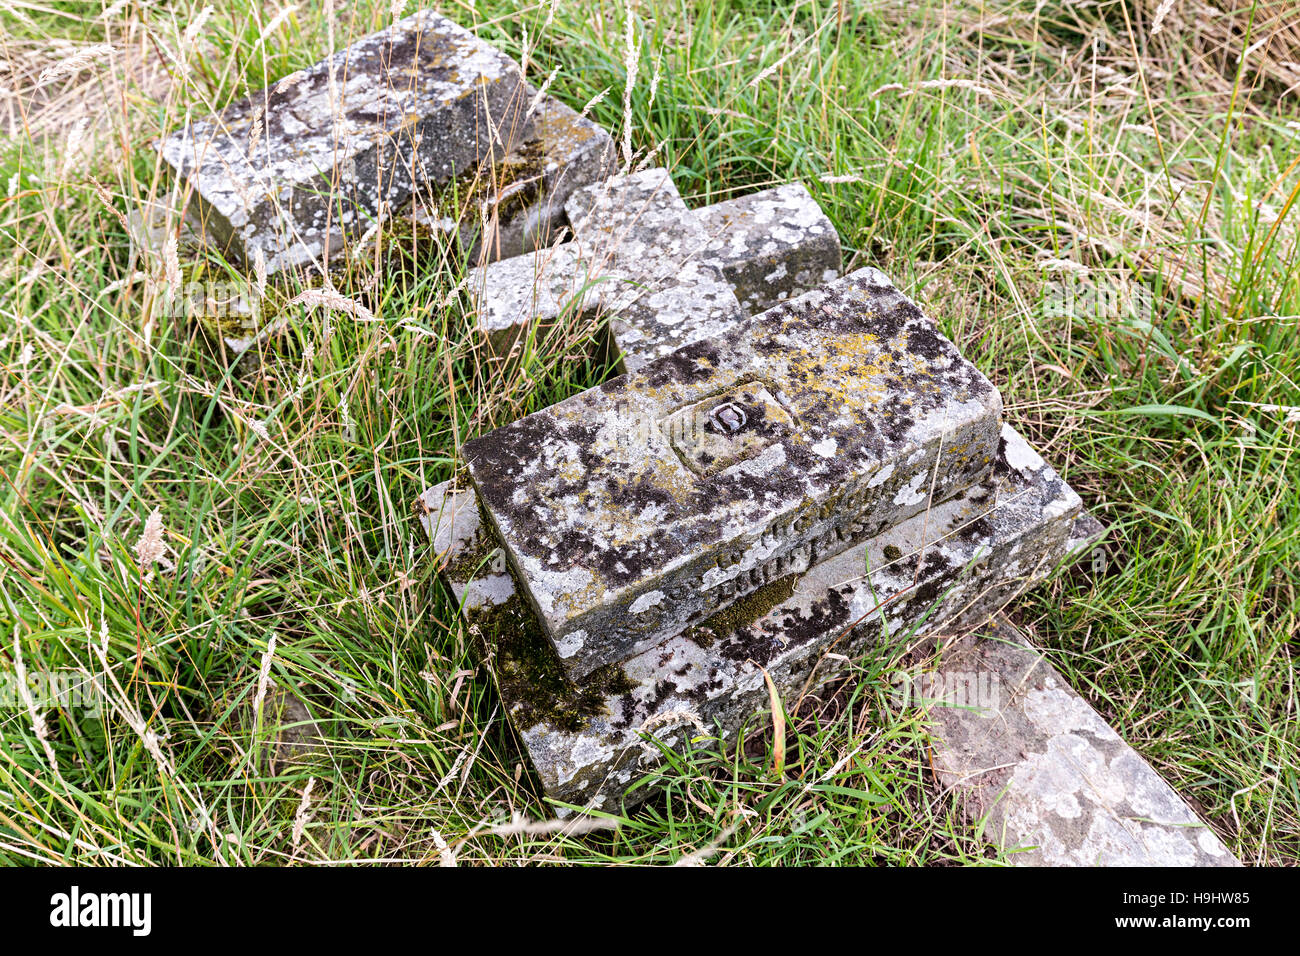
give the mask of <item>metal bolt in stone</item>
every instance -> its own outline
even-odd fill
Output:
[[[743,410],[734,404],[729,402],[714,409],[711,415],[711,420],[716,428],[724,434],[734,434],[744,427],[747,422],[747,418]]]

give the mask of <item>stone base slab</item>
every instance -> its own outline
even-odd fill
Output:
[[[1101,535],[1101,526],[1081,512],[1081,500],[1012,429],[1005,428],[993,481],[910,519],[878,537],[758,593],[711,620],[617,666],[603,667],[579,685],[571,685],[520,594],[496,542],[482,523],[473,493],[435,485],[417,503],[446,583],[460,602],[463,616],[483,646],[507,711],[549,798],[563,804],[610,809],[645,798],[645,786],[626,794],[627,788],[656,767],[660,751],[645,743],[648,734],[679,750],[701,736],[733,737],[745,720],[768,705],[764,668],[784,696],[795,695],[841,675],[847,657],[901,636],[978,623]]]

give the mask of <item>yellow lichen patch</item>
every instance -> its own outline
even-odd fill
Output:
[[[580,115],[566,108],[557,107],[547,110],[543,124],[542,141],[546,158],[567,156],[573,154],[575,148],[600,134],[599,128],[583,119]]]

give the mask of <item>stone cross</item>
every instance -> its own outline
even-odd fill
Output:
[[[690,212],[666,171],[658,168],[618,176],[574,190],[565,204],[574,239],[530,254],[490,263],[471,274],[467,286],[480,325],[496,353],[504,356],[534,325],[550,326],[573,309],[609,315],[611,340],[627,371],[690,342],[728,333],[741,318],[821,285],[840,274],[840,247],[834,228],[805,188],[795,183]]]
[[[643,479],[663,457],[647,453],[655,431],[678,454],[688,483],[731,469],[761,481],[763,456],[808,417],[802,406],[791,414],[787,388],[767,387],[770,369],[732,396],[711,367],[734,349],[738,377],[751,370],[757,339],[744,318],[732,317],[730,326],[664,357],[649,335],[622,339],[633,374],[614,384],[515,423],[515,439],[495,432],[464,450],[484,483],[460,491],[450,481],[426,491],[419,503],[446,581],[488,653],[499,691],[548,795],[560,802],[613,809],[654,758],[642,739],[651,732],[669,746],[687,747],[692,736],[718,731],[729,736],[766,703],[768,679],[784,694],[837,671],[832,662],[863,650],[884,634],[974,625],[1068,557],[1088,547],[1102,532],[1075,494],[997,414],[975,417],[977,439],[933,448],[945,463],[896,458],[847,490],[823,493],[828,504],[780,521],[780,481],[750,500],[758,525],[713,523],[712,532],[755,534],[748,548],[685,543],[675,561],[671,541],[707,522],[708,507],[727,508],[706,495],[699,515],[668,515],[668,500]],[[980,381],[912,303],[875,270],[864,270],[828,294],[871,303],[865,312],[899,324],[891,351],[921,358],[912,370],[951,375],[950,383]],[[513,303],[515,319],[498,323],[496,331],[559,315],[565,303],[543,268],[550,250],[484,268],[479,303]],[[925,374],[895,381],[896,392],[840,387],[836,402],[820,404],[814,423],[873,390],[880,408],[909,409],[956,395],[922,387]],[[709,244],[733,249],[737,296],[770,305],[741,292],[748,276],[781,275],[782,259],[752,267],[765,243],[762,229],[751,226],[724,244],[718,229]],[[640,540],[669,588],[636,588],[620,570],[617,554]],[[608,575],[585,606],[557,582],[583,574]],[[784,329],[791,310],[830,306],[822,292],[770,312],[765,321]],[[602,466],[610,468],[605,513],[590,509]],[[662,402],[683,404],[691,412],[647,410],[637,384]],[[613,428],[593,428],[592,400],[613,415]],[[606,621],[575,638],[572,613]],[[873,500],[895,510],[875,523],[860,517]],[[709,573],[728,576],[703,604],[701,586]],[[831,370],[813,348],[802,358],[823,377]],[[701,373],[703,404],[682,392]],[[565,535],[585,529],[593,536],[581,547]],[[820,445],[827,436],[800,432],[804,445]],[[612,433],[608,459],[592,455]],[[766,216],[770,232],[792,234]]]
[[[574,190],[565,204],[572,240],[482,266],[467,283],[479,323],[496,351],[505,355],[530,328],[558,321],[571,310],[601,310],[629,375],[472,441],[463,449],[472,488],[442,483],[418,502],[448,584],[489,655],[503,700],[550,797],[571,803],[612,808],[650,755],[640,742],[648,732],[679,748],[710,724],[730,735],[766,700],[768,680],[785,693],[827,669],[825,652],[858,652],[881,633],[979,621],[1101,533],[1077,497],[1015,433],[1001,423],[998,393],[884,276],[869,268],[838,282],[838,237],[806,190],[796,184],[689,212],[664,170],[624,174]]]
[[[589,394],[570,401],[579,414],[547,409],[542,437],[521,421],[519,431],[539,440],[531,457],[525,440],[498,463],[474,458],[475,448],[510,445],[495,432],[464,451],[495,488],[458,491],[448,482],[427,491],[420,503],[447,581],[473,631],[482,635],[501,697],[548,795],[558,803],[615,810],[648,790],[625,791],[658,758],[646,735],[683,750],[698,736],[735,736],[747,717],[767,705],[770,686],[785,696],[835,676],[841,662],[894,635],[961,631],[980,624],[1059,564],[1092,547],[1104,531],[1075,494],[1014,430],[1001,424],[989,477],[954,482],[951,462],[936,462],[927,495],[910,482],[890,500],[900,510],[860,546],[840,549],[863,525],[842,525],[871,495],[837,497],[827,510],[830,530],[778,554],[809,527],[807,511],[790,523],[775,522],[784,536],[760,532],[758,547],[731,549],[731,566],[711,558],[682,577],[688,558],[673,561],[672,539],[694,519],[666,513],[681,496],[655,495],[643,478],[648,463],[645,405],[621,395],[613,401],[613,429],[592,429],[600,403]],[[972,822],[1000,821],[991,838],[1020,865],[1237,865],[1237,861],[1168,785],[1003,621],[963,640],[963,653],[946,652],[933,678],[968,688],[971,676],[958,668],[981,653],[975,684],[1008,689],[998,700],[925,701],[934,720],[936,773],[959,795]],[[759,462],[795,418],[763,382],[734,394],[704,385],[709,399],[659,417],[661,440],[678,453],[691,481]],[[584,609],[552,589],[567,575],[619,572],[607,558],[634,543],[661,540],[659,582],[675,575],[684,586],[629,593],[617,575],[587,593],[606,605],[625,603],[591,634],[561,633],[567,613]],[[656,398],[677,402],[694,363],[713,366],[721,343],[748,355],[754,326],[738,319],[716,339],[699,339],[656,361],[653,342],[621,332],[633,374],[602,396],[644,383]],[[924,317],[877,272],[839,282],[879,300],[871,315]],[[655,622],[693,610],[712,615],[694,625],[669,624],[672,637],[639,641],[642,614]],[[604,519],[590,521],[584,512],[604,461],[611,466]],[[779,274],[781,262],[726,273],[739,295],[746,276]],[[696,603],[709,574],[736,572],[702,608]],[[578,680],[565,679],[551,664],[560,652],[580,658]],[[552,542],[544,561],[510,550],[523,539]],[[738,262],[754,261],[745,250],[764,244],[760,231],[750,228],[736,244]],[[930,326],[912,325],[919,353],[937,358]],[[852,313],[814,292],[805,302],[843,319]],[[587,457],[613,432],[611,458]],[[586,526],[597,534],[583,546],[569,536]],[[753,512],[768,532],[776,507]],[[709,495],[695,517],[727,504]],[[907,517],[907,505],[920,496],[925,510]],[[537,299],[535,280],[513,289]],[[900,396],[888,406],[911,409],[914,400]],[[522,522],[493,511],[492,498]]]

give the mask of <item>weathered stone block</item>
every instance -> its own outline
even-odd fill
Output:
[[[734,329],[725,339],[699,341],[627,375],[467,443],[463,450],[471,479],[547,635],[573,679],[638,653],[774,581],[798,572],[984,480],[996,458],[1001,400],[995,389],[881,273],[866,268],[820,291],[782,305]]]
[[[1106,723],[1012,624],[1000,619],[974,631],[943,640],[938,667],[918,681],[931,722],[933,767],[942,786],[958,795],[966,813],[1017,866],[1234,866],[1240,863],[1155,770]]]
[[[832,223],[802,183],[793,183],[746,195],[696,210],[695,218],[709,240],[701,258],[720,267],[746,314],[756,314],[786,300],[827,284],[839,276],[841,269],[840,241]]]
[[[1052,571],[1066,556],[1085,551],[1102,531],[1094,520],[1080,512],[1080,500],[1019,436],[1005,426],[992,482],[979,485],[799,574],[778,579],[749,599],[576,686],[567,681],[530,608],[515,587],[492,529],[481,525],[472,490],[454,491],[445,482],[421,496],[422,521],[438,543],[443,579],[462,603],[460,612],[486,645],[504,704],[549,797],[557,801],[606,809],[642,800],[652,788],[641,788],[624,797],[625,789],[658,765],[658,750],[642,743],[647,733],[678,749],[690,748],[692,738],[717,734],[731,740],[746,720],[768,704],[763,668],[783,694],[815,688],[843,673],[844,659],[879,643],[979,621]]]
[[[269,271],[321,260],[340,250],[344,236],[364,232],[384,205],[394,209],[409,199],[416,187],[447,182],[507,153],[525,132],[530,93],[514,61],[449,20],[425,9],[270,87],[166,138],[162,155],[193,188],[192,212],[206,231],[231,254],[247,262],[260,249]]]

